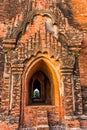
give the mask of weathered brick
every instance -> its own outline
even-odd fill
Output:
[[[79,117],[83,114],[87,115],[87,32],[86,34],[87,28],[87,6],[86,8],[87,3],[86,0],[69,0],[71,1],[65,0],[57,0],[59,1],[51,0],[47,1],[43,0],[0,0],[0,115],[0,120],[4,122],[10,126],[13,130],[17,129],[19,125],[22,127],[32,129],[37,127],[38,130],[47,130],[53,126],[60,126],[67,125],[67,130],[71,128],[72,129],[76,128],[78,129],[82,128],[87,127],[87,117],[83,118]],[[39,68],[45,73],[50,81],[49,85],[52,83],[51,87],[53,87],[52,81],[55,80],[55,90],[51,89],[51,94],[45,98],[51,97],[48,99],[46,99],[46,105],[40,104],[36,106],[26,106],[28,105],[29,96],[27,96],[29,91],[26,86],[30,77],[33,75],[33,71],[36,72]],[[42,59],[39,64],[35,64],[37,68],[32,67],[32,71],[28,74],[29,77],[26,78],[27,82],[24,80],[25,76],[23,72],[26,70],[27,66],[32,64],[33,59],[36,60],[41,57],[46,57],[46,59]],[[71,60],[73,56],[68,61],[68,57],[73,54],[77,58],[79,49],[81,49],[79,55],[79,65],[76,69],[72,64]],[[49,21],[52,25],[54,29],[50,33],[46,28],[46,23],[49,18],[52,21]],[[57,40],[54,35],[55,35],[53,31],[59,29],[58,35],[59,39]],[[58,80],[56,77],[54,73],[53,69],[57,71]],[[5,128],[1,121],[2,126],[0,128],[2,129],[11,129],[6,127]],[[47,92],[46,90],[46,94],[50,92],[50,88],[49,87]],[[50,105],[47,105],[47,102],[51,102]],[[50,65],[46,60],[49,59]],[[62,61],[63,57],[67,59]],[[57,79],[59,83],[58,85],[56,82]],[[51,63],[54,67],[52,69]],[[63,35],[59,34],[60,31]],[[77,70],[78,74],[75,74]],[[22,121],[20,122],[19,117]],[[60,65],[62,67],[60,70]],[[84,35],[84,38],[81,36]],[[42,125],[46,125],[46,127]],[[48,72],[51,71],[51,73]]]

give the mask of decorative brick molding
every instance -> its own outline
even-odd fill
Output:
[[[6,39],[3,40],[3,49],[5,54],[4,71],[3,80],[4,83],[2,91],[1,104],[2,104],[1,109],[2,112],[0,120],[4,121],[11,126],[13,130],[18,129],[23,129],[27,128],[32,129],[43,129],[42,125],[44,124],[46,126],[44,129],[50,129],[54,126],[60,126],[67,129],[71,127],[74,128],[82,127],[85,124],[81,118],[78,118],[78,115],[82,115],[86,107],[83,108],[82,103],[82,97],[84,94],[84,89],[82,95],[81,94],[80,76],[78,64],[78,58],[77,56],[81,48],[81,44],[83,37],[83,32],[73,27],[68,24],[66,19],[60,9],[56,7],[54,2],[54,7],[51,0],[50,5],[53,6],[53,11],[48,5],[42,1],[37,6],[37,2],[29,1],[29,6],[26,7],[23,12],[21,21],[19,20],[16,25],[14,24],[10,27],[7,33]],[[34,103],[32,96],[34,89],[34,81],[33,80],[38,79],[41,86],[40,89],[41,95],[46,95],[41,100],[37,99]],[[39,120],[39,116],[42,114],[43,119]],[[48,97],[50,97],[50,104],[45,104],[49,101]],[[44,77],[42,81],[41,76]],[[40,101],[43,99],[43,102]],[[42,91],[47,90],[44,92]]]

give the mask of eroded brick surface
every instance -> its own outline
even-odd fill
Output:
[[[0,130],[11,130],[6,124],[12,128],[12,130],[15,130],[21,126],[21,129],[27,127],[30,129],[37,129],[37,124],[40,125],[46,124],[47,128],[40,128],[38,125],[38,130],[44,129],[48,130],[50,128],[54,129],[62,127],[67,130],[76,128],[79,129],[86,129],[87,125],[87,64],[87,32],[86,34],[87,26],[87,6],[86,8],[87,3],[86,0],[69,0],[71,1],[65,0],[52,1],[40,0],[10,0],[12,1],[6,0],[1,0],[0,3],[0,120],[2,121],[0,124],[1,125]],[[43,59],[40,64],[36,64],[36,68],[32,67],[32,71],[28,71],[32,74],[28,75],[31,77],[34,71],[35,72],[39,67],[41,71],[44,64],[43,71],[45,71],[45,67],[49,67],[46,70],[48,74],[47,75],[51,80],[55,81],[55,88],[53,91],[51,90],[51,99],[55,106],[51,106],[47,107],[45,105],[42,109],[40,106],[27,108],[28,107],[24,104],[28,104],[28,96],[26,96],[28,89],[25,87],[28,83],[28,76],[25,81],[26,76],[25,71],[27,74],[26,68],[32,64],[33,60],[38,59],[39,55],[42,57],[46,56],[47,60],[50,57],[51,64],[53,64],[54,68],[58,71],[58,80],[59,84],[56,83],[57,79],[52,69],[52,66],[47,62]],[[46,28],[46,22],[51,24],[53,28],[50,33]],[[57,41],[57,33],[60,39]],[[73,60],[77,59],[78,63]],[[56,86],[60,89],[58,91]],[[41,114],[41,120],[39,119]],[[61,32],[59,36],[59,31]],[[54,77],[53,79],[50,75]],[[48,71],[51,70],[51,73]],[[1,123],[4,122],[5,124]]]
[[[2,122],[0,122],[0,130],[13,130],[8,126],[6,125]]]

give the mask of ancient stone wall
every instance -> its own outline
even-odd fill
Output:
[[[1,111],[0,119],[10,126],[14,129],[19,127],[20,120],[20,116],[21,94],[22,89],[21,87],[22,81],[21,83],[23,69],[24,65],[31,56],[32,55],[36,55],[39,50],[42,54],[46,48],[48,49],[44,52],[47,53],[57,60],[61,60],[60,61],[62,65],[61,71],[63,76],[64,86],[64,91],[65,97],[62,98],[62,102],[64,106],[64,113],[61,109],[61,114],[64,118],[63,112],[66,116],[66,122],[64,119],[64,123],[70,128],[71,127],[77,128],[80,127],[82,128],[87,126],[87,76],[86,72],[87,72],[86,66],[87,58],[87,38],[86,29],[87,31],[86,23],[87,19],[85,16],[87,15],[86,2],[82,0],[78,1],[74,0],[67,1],[67,0],[50,1],[36,0],[37,1],[21,0],[2,0],[0,3],[0,39],[1,37],[0,46],[0,113]],[[60,37],[59,41],[56,40],[56,30],[53,34],[45,30],[45,22],[47,26],[47,24],[51,23],[54,30],[59,29],[61,30]],[[78,67],[73,67],[74,62],[76,63],[78,62]],[[71,60],[78,57],[78,61],[73,61]],[[56,54],[62,54],[62,58],[59,59],[59,55]],[[49,118],[49,123],[55,117],[51,117],[53,118]],[[72,56],[66,56],[72,52]],[[49,116],[53,114],[51,110]],[[1,44],[3,39],[3,45]],[[33,11],[35,9],[38,11]],[[58,26],[53,26],[56,24]],[[82,38],[84,34],[84,39]],[[45,9],[45,11],[41,10]]]

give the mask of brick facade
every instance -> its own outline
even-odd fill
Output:
[[[79,23],[74,12],[75,4],[74,0],[71,0],[70,2],[58,0],[58,2],[54,1],[32,0],[21,0],[11,1],[5,0],[0,3],[0,15],[1,19],[0,23],[1,27],[0,32],[0,91],[0,121],[5,123],[5,125],[8,125],[9,129],[16,130],[28,129],[35,130],[51,130],[63,128],[64,130],[77,129],[87,129],[87,88],[86,77],[87,79],[86,70],[86,55],[87,51],[86,47],[87,37],[85,26],[82,21]],[[33,97],[34,88],[38,88],[41,97],[37,98]],[[84,3],[82,4],[85,9]],[[9,14],[10,10],[12,12]],[[77,11],[76,14],[79,15]]]

